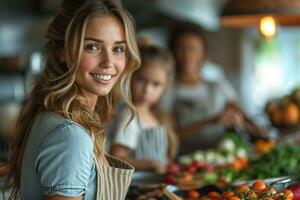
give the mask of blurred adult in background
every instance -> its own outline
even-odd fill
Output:
[[[204,149],[214,147],[222,137],[227,128],[242,128],[248,131],[256,131],[256,127],[245,115],[240,108],[237,102],[237,95],[233,88],[223,78],[216,81],[205,79],[201,72],[201,69],[205,63],[207,57],[208,47],[202,28],[195,24],[191,23],[182,23],[174,27],[170,34],[169,43],[169,47],[174,55],[176,63],[176,74],[173,89],[170,93],[171,97],[167,98],[177,125],[177,132],[181,140],[181,154],[190,153],[197,149]]]

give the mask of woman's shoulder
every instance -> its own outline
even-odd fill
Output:
[[[58,114],[51,112],[41,112],[37,117],[33,125],[32,130],[32,134],[38,133],[39,134],[45,138],[43,140],[49,139],[54,137],[58,137],[73,138],[73,137],[75,133],[77,138],[80,138],[81,142],[88,143],[92,143],[90,136],[88,135],[86,130],[81,126],[77,123]]]
[[[84,130],[84,129],[82,126],[75,122],[70,119],[68,119],[64,117],[63,116],[53,112],[42,112],[40,113],[39,113],[35,121],[39,124],[44,126],[45,127],[50,127],[48,128],[54,127],[52,128],[57,127],[71,125],[78,127]]]

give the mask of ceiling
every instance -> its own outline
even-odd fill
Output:
[[[167,25],[176,21],[189,20],[198,23],[208,30],[216,30],[219,26],[219,17],[221,8],[227,0],[122,0],[124,5],[134,17],[139,28],[155,26],[162,26]],[[16,0],[0,0],[0,12],[5,13],[2,11],[9,12],[7,11],[26,13],[31,13],[41,15],[51,15],[62,0],[22,0],[24,1]]]
[[[123,0],[123,5],[127,8],[137,21],[138,27],[161,26],[167,25],[176,21],[188,20],[197,23],[201,25],[208,30],[215,30],[219,28],[220,22],[219,18],[221,9],[228,0]]]

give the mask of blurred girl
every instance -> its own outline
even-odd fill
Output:
[[[127,92],[122,90],[124,85],[129,87],[129,79],[133,71],[137,69],[140,63],[133,25],[130,17],[119,3],[107,0],[64,0],[49,28],[47,34],[47,42],[45,48],[45,64],[43,72],[37,81],[18,119],[16,134],[12,147],[9,172],[6,185],[13,190],[9,199],[42,200],[81,200],[119,200],[124,199],[133,173],[133,167],[121,161],[105,155],[104,148],[104,129],[121,94],[129,104]]]
[[[117,118],[112,125],[112,135],[113,135],[111,151],[112,155],[119,157],[127,161],[140,170],[150,170],[160,173],[164,173],[169,162],[173,160],[176,154],[177,148],[177,139],[174,133],[168,117],[159,107],[158,103],[168,84],[172,75],[173,61],[171,55],[167,50],[152,46],[142,46],[140,50],[142,62],[142,67],[134,73],[131,84],[131,89],[133,102],[137,110],[137,117],[132,120],[130,124],[126,127],[126,122],[128,114],[128,110],[125,108],[121,114]]]

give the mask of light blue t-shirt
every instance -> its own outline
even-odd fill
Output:
[[[59,195],[67,197],[73,197],[83,195],[84,200],[96,200],[96,191],[97,181],[95,163],[93,156],[93,143],[90,137],[87,133],[81,126],[70,120],[64,118],[54,113],[49,112],[45,112],[38,115],[34,122],[27,142],[22,165],[21,176],[21,200],[41,200],[46,195]]]

